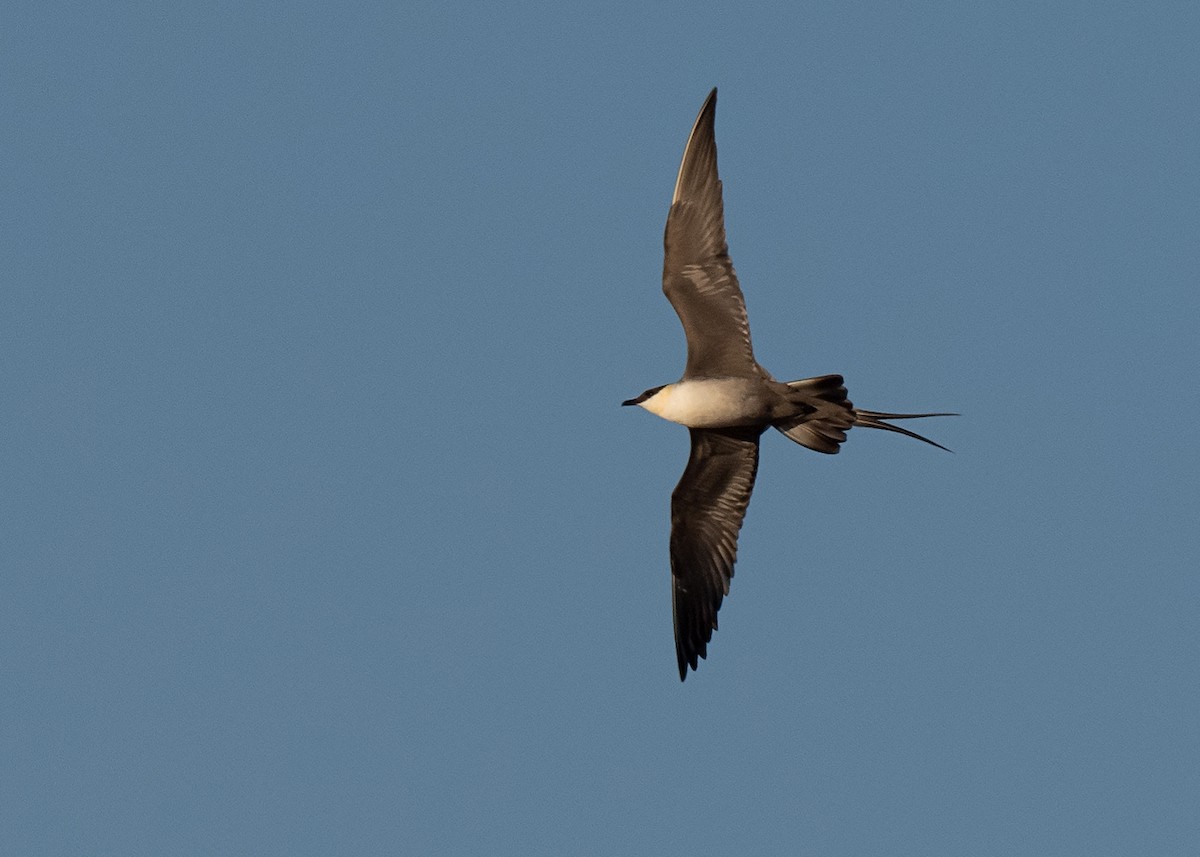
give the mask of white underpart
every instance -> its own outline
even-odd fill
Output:
[[[640,403],[641,407],[664,419],[694,428],[715,428],[754,424],[762,420],[760,401],[762,394],[761,384],[743,379],[710,379],[683,381],[665,386],[655,395]]]

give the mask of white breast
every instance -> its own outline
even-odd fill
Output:
[[[715,428],[754,424],[763,421],[763,391],[761,383],[746,379],[708,379],[684,381],[666,386],[652,397],[641,403],[643,408],[665,419],[694,428]]]

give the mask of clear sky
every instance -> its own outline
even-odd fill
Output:
[[[1200,358],[1200,7],[1193,3],[412,3],[252,3],[9,3],[0,37],[0,427],[0,853],[15,855],[1010,855],[1200,854]],[[687,458],[687,431],[618,403],[683,371],[683,334],[660,289],[662,228],[683,143],[712,85],[730,244],[747,299],[759,359],[779,378],[841,372],[865,408],[962,411],[920,427],[956,453],[861,429],[831,458],[768,434],[734,581],[707,661],[681,685],[672,644],[668,558],[669,496]]]

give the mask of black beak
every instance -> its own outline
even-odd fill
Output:
[[[629,399],[621,403],[622,406],[630,406],[639,404],[638,399]]]

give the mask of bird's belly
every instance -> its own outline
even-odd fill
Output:
[[[707,379],[695,381],[684,381],[672,386],[670,394],[654,412],[663,418],[693,428],[718,428],[762,424],[767,421],[767,408],[761,382],[739,379]]]

